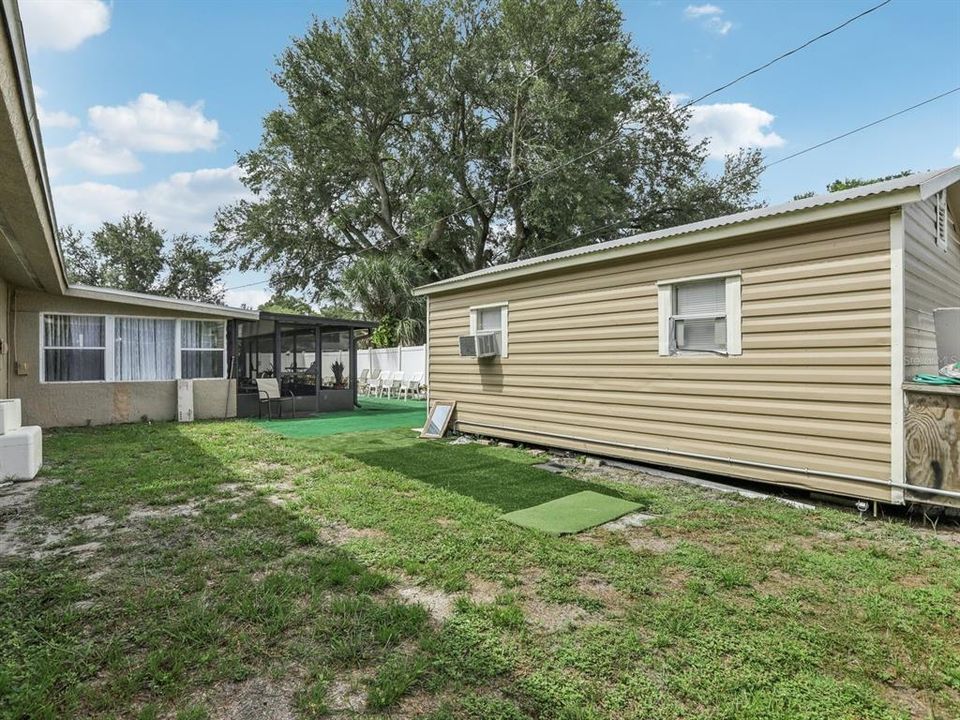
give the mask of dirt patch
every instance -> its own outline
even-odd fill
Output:
[[[442,698],[423,691],[417,691],[403,698],[395,712],[391,714],[391,717],[403,718],[421,718],[435,713],[440,707],[442,703]]]
[[[334,712],[340,712],[363,713],[366,707],[367,695],[364,685],[364,680],[370,676],[370,672],[356,671],[347,675],[335,677],[331,683],[327,696],[327,700],[330,710]]]
[[[278,680],[262,677],[258,677],[237,683],[220,683],[204,693],[199,702],[207,707],[210,720],[296,720],[293,704],[293,696],[300,683],[300,676],[295,674]]]
[[[577,605],[551,603],[536,597],[525,599],[522,603],[525,616],[531,624],[547,632],[555,632],[583,622],[589,617],[589,613]]]
[[[358,539],[372,539],[383,540],[390,536],[383,531],[375,528],[353,528],[340,521],[328,521],[317,529],[318,538],[325,543],[340,546]]]
[[[0,489],[0,515],[9,510],[16,511],[32,504],[37,492],[43,487],[59,483],[60,479],[52,479],[43,478],[20,482],[15,482]]]
[[[457,596],[434,589],[410,584],[403,584],[396,588],[397,595],[406,602],[422,605],[427,610],[434,621],[441,623],[452,617]]]
[[[917,690],[899,685],[884,685],[883,694],[888,702],[895,707],[907,712],[911,720],[927,720],[936,717],[931,705],[920,695]]]
[[[458,521],[450,518],[444,517],[438,517],[434,518],[435,522],[441,527],[446,528],[459,525]]]
[[[600,577],[592,576],[586,576],[578,579],[577,589],[584,596],[600,601],[607,609],[618,610],[625,608],[629,603],[629,598],[610,583]]]
[[[796,585],[798,579],[793,576],[778,569],[774,568],[768,572],[766,577],[762,580],[753,584],[753,590],[759,594],[775,596],[781,596],[785,594]]]
[[[625,532],[635,528],[643,527],[656,518],[658,516],[642,513],[631,513],[608,523],[601,525],[598,529],[613,532]]]
[[[129,511],[126,520],[135,522],[163,518],[194,517],[200,514],[200,510],[197,503],[191,502],[177,505],[165,506],[137,506]]]
[[[669,552],[676,548],[679,543],[677,539],[649,534],[631,533],[627,535],[627,542],[633,550],[654,554],[664,554]]]
[[[468,574],[467,579],[470,584],[469,597],[472,602],[480,604],[488,604],[493,602],[505,591],[503,587],[500,583],[488,580],[472,574]]]
[[[671,592],[675,592],[684,589],[691,578],[691,574],[685,570],[674,568],[665,568],[661,575],[661,579],[665,590]]]

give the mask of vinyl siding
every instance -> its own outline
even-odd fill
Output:
[[[890,222],[887,214],[792,231],[721,242],[541,274],[479,287],[430,295],[429,311],[429,375],[431,400],[457,400],[456,422],[461,431],[889,501],[889,487],[743,465],[744,461],[854,475],[885,481],[890,479]],[[657,280],[740,270],[742,274],[742,356],[658,356]],[[469,331],[469,307],[501,301],[509,302],[509,357],[488,362],[458,357],[457,337]],[[622,447],[610,443],[714,456],[730,460],[710,460]]]
[[[904,346],[904,374],[907,379],[920,372],[936,373],[938,369],[933,313],[934,308],[960,306],[960,242],[953,221],[955,216],[948,208],[948,246],[946,251],[937,246],[935,230],[935,198],[904,206]]]

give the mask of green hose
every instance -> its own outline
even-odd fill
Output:
[[[932,385],[955,385],[960,384],[960,379],[956,379],[941,375],[919,374],[912,377],[912,381],[916,383]]]

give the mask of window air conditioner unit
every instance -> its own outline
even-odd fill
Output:
[[[499,341],[499,333],[495,332],[488,332],[471,335],[459,336],[459,348],[461,357],[478,357],[476,358],[496,356],[500,354]]]

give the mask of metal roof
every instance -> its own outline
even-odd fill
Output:
[[[260,320],[270,320],[295,324],[318,326],[369,329],[377,328],[378,323],[364,320],[341,318],[332,318],[315,315],[294,314],[268,311],[259,311]]]
[[[257,320],[261,316],[259,311],[180,299],[112,288],[97,287],[75,284],[71,284],[63,294],[67,297],[73,297],[151,307],[225,317]]]
[[[574,259],[582,258],[582,262],[599,262],[615,250],[640,246],[683,236],[691,236],[692,243],[703,234],[703,240],[716,239],[713,232],[708,237],[707,232],[729,227],[726,237],[804,221],[817,210],[835,208],[838,216],[888,207],[923,199],[960,180],[960,165],[949,168],[916,174],[833,193],[822,194],[807,198],[622,238],[490,267],[419,287],[414,292],[420,296],[464,286],[474,286],[503,279],[508,276],[547,271]],[[756,227],[761,220],[773,220],[760,229]],[[865,208],[866,200],[879,199]]]

